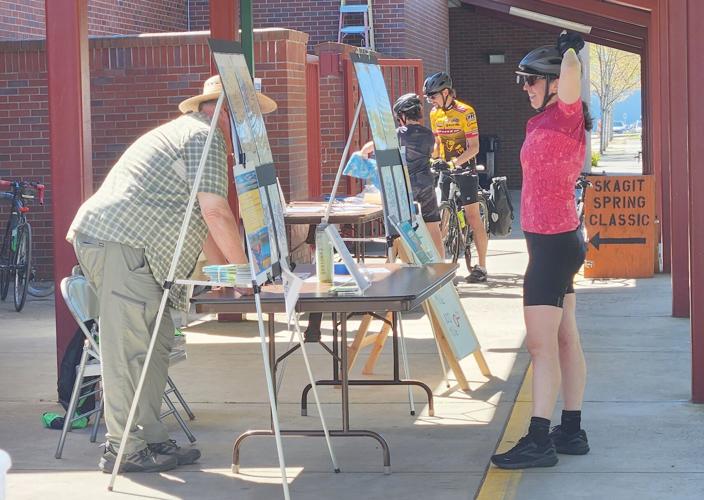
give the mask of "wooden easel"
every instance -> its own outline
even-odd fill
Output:
[[[364,316],[352,343],[348,348],[348,365],[351,369],[361,349],[369,345],[374,344],[362,372],[366,375],[373,374],[373,370],[390,331],[391,313],[387,313],[384,324],[379,332],[367,335],[372,318],[369,314]],[[443,331],[440,321],[428,304],[424,303],[423,308],[431,323],[431,327],[440,347],[441,352],[453,372],[462,391],[469,391],[470,387],[459,361],[455,357]],[[492,375],[481,350],[478,349],[472,353],[482,374],[489,379]],[[404,247],[400,244],[400,239],[395,239],[393,245],[393,252],[403,263],[409,263],[410,261]]]
[[[365,314],[352,342],[348,349],[348,371],[351,369],[361,349],[373,343],[373,347],[362,371],[363,375],[372,375],[376,363],[382,351],[391,328],[391,323],[394,315],[390,312],[385,314],[385,320],[381,329],[378,333],[374,333],[367,335],[373,316],[369,314]]]

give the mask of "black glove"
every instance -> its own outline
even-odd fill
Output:
[[[565,52],[571,48],[575,50],[577,53],[585,46],[585,42],[580,34],[576,32],[563,31],[558,38],[557,44],[557,48],[561,56],[564,56]]]
[[[430,160],[431,169],[437,172],[450,170],[450,166],[445,160],[437,158],[434,158]]]

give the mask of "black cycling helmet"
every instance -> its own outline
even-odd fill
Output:
[[[556,47],[547,45],[535,49],[525,55],[518,65],[519,70],[515,74],[522,75],[537,75],[556,78],[559,77],[562,60],[562,57]]]
[[[399,97],[393,105],[393,111],[395,116],[399,117],[406,114],[415,115],[419,114],[422,106],[421,101],[417,94],[413,93],[408,93]]]
[[[447,73],[443,72],[438,72],[428,77],[425,81],[423,87],[423,91],[425,95],[437,93],[445,89],[452,89],[452,79]]]
[[[559,78],[562,60],[562,57],[557,47],[547,45],[536,48],[525,55],[518,65],[519,70],[515,71],[517,75],[517,83],[520,83],[520,76],[526,76],[535,75],[545,78],[545,92],[542,105],[536,110],[542,112],[555,94],[549,91],[550,84],[552,80]]]

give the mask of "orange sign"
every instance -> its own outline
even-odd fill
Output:
[[[589,176],[592,186],[587,188],[585,203],[585,225],[589,242],[584,268],[584,275],[588,278],[633,278],[652,277],[654,272],[655,247],[657,243],[655,225],[655,193],[654,178],[650,176]]]

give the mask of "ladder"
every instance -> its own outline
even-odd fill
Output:
[[[361,37],[363,43],[362,47],[375,50],[373,21],[372,10],[372,0],[367,0],[361,3],[349,3],[345,0],[340,0],[338,38],[338,43],[342,43],[345,37],[351,35],[355,35]],[[357,19],[361,15],[363,21],[363,25],[345,25],[345,15],[354,15]]]

